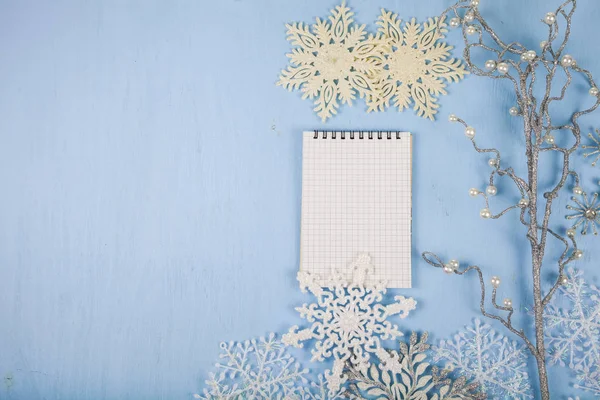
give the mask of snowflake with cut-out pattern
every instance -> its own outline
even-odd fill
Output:
[[[550,363],[568,367],[577,374],[578,382],[574,387],[589,391],[600,396],[600,289],[593,285],[587,284],[583,278],[583,273],[574,269],[569,269],[566,275],[567,279],[567,284],[561,287],[558,294],[554,296],[545,311],[546,339]]]
[[[286,24],[288,39],[295,47],[289,55],[291,65],[281,72],[280,78],[277,84],[289,90],[300,89],[303,93],[303,98],[314,99],[315,110],[324,122],[336,113],[341,103],[351,105],[358,95],[362,98],[372,95],[372,77],[379,75],[382,69],[382,52],[386,42],[373,35],[368,35],[364,25],[354,24],[353,14],[344,2],[332,10],[328,20],[316,19],[316,23],[312,26],[302,23]]]
[[[514,399],[533,398],[526,363],[527,357],[523,348],[503,335],[496,332],[488,325],[476,319],[474,324],[454,336],[453,340],[442,340],[434,350],[434,361],[444,360],[449,368],[460,371],[469,378],[480,384],[484,391],[494,398],[510,398]]]
[[[222,361],[215,365],[217,372],[211,373],[206,381],[206,386],[201,394],[194,394],[194,399],[205,400],[322,400],[329,399],[334,400],[344,398],[345,388],[341,387],[334,391],[329,390],[327,383],[323,375],[318,375],[317,380],[310,382],[307,377],[309,371],[303,367],[286,351],[286,347],[273,333],[266,338],[241,342],[220,343],[222,352],[219,357]],[[324,398],[326,392],[329,397]]]
[[[330,390],[336,390],[341,386],[342,373],[346,362],[365,372],[370,365],[371,355],[375,356],[384,364],[392,361],[388,352],[381,347],[381,340],[398,338],[403,335],[394,324],[388,321],[389,317],[397,315],[403,318],[407,317],[410,311],[415,309],[416,303],[415,299],[398,296],[394,298],[395,302],[386,305],[382,304],[383,296],[386,292],[385,285],[381,283],[374,283],[371,287],[364,284],[373,269],[368,254],[361,254],[351,266],[352,280],[333,271],[326,279],[325,287],[321,287],[324,281],[319,275],[302,272],[297,275],[302,291],[309,290],[317,299],[316,303],[296,308],[301,317],[312,323],[310,327],[299,330],[298,326],[294,326],[281,338],[285,344],[297,347],[303,347],[303,341],[316,340],[312,351],[312,361],[323,361],[331,358],[334,362],[332,371],[326,375]]]
[[[433,120],[439,106],[436,96],[448,94],[445,89],[447,82],[457,82],[465,77],[468,73],[461,60],[449,57],[453,47],[442,41],[447,31],[444,18],[430,18],[421,25],[415,22],[414,18],[403,25],[397,14],[383,10],[377,22],[379,35],[390,43],[390,50],[385,54],[386,58],[385,65],[381,78],[376,84],[378,96],[373,96],[368,99],[369,111],[376,110],[383,111],[392,103],[400,112],[412,104],[417,115]]]

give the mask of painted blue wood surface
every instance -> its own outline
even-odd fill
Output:
[[[292,308],[308,299],[298,291],[295,276],[298,264],[301,149],[302,129],[401,129],[414,133],[414,289],[401,291],[420,301],[415,316],[401,322],[402,330],[429,330],[437,340],[452,334],[477,316],[477,281],[447,276],[423,264],[418,254],[426,249],[484,266],[489,276],[496,274],[504,278],[500,296],[512,297],[518,308],[528,306],[528,251],[523,232],[514,215],[496,223],[478,218],[481,203],[467,196],[469,187],[485,187],[487,159],[475,154],[459,128],[446,122],[449,113],[459,114],[478,129],[481,144],[499,146],[506,160],[522,173],[524,158],[519,119],[507,116],[514,99],[507,86],[472,76],[448,89],[437,123],[418,118],[411,112],[366,114],[362,102],[323,125],[312,112],[312,104],[275,86],[279,71],[286,66],[285,23],[324,17],[336,2],[312,0],[285,2],[272,0],[166,1],[1,1],[0,6],[0,389],[0,399],[187,399],[198,389],[216,359],[221,340],[243,340],[302,323]],[[519,40],[536,50],[547,29],[538,21],[559,2],[508,0],[502,2],[482,0],[481,10],[507,40]],[[600,74],[600,43],[594,39],[600,12],[595,0],[580,0],[569,52],[594,73]],[[419,20],[441,13],[451,0],[352,0],[357,20],[373,29],[380,6]],[[583,241],[588,278],[599,275],[600,242],[591,238]],[[552,368],[551,377],[557,398],[576,391],[568,388],[569,377],[565,370]],[[583,166],[582,181],[589,191],[597,188],[600,170]],[[581,96],[568,102],[567,109],[587,100],[585,81],[576,82]],[[600,116],[582,118],[583,130],[600,127]],[[559,163],[549,159],[548,173],[555,171]],[[448,40],[461,47],[456,31]],[[517,199],[510,192],[500,204]],[[557,214],[564,214],[564,201],[559,202]],[[500,183],[501,193],[511,187]]]

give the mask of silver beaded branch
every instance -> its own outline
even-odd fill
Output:
[[[583,253],[578,247],[574,229],[569,229],[564,237],[549,227],[554,201],[570,180],[574,182],[573,193],[586,196],[579,184],[579,176],[571,167],[571,157],[581,146],[581,132],[578,120],[581,116],[593,112],[600,104],[599,92],[590,72],[580,67],[573,57],[564,52],[571,34],[571,20],[576,8],[576,0],[565,1],[556,11],[547,13],[541,22],[548,25],[548,39],[541,43],[541,55],[517,42],[505,43],[488,24],[478,10],[479,0],[461,0],[444,12],[442,16],[453,13],[454,17],[449,21],[452,27],[462,26],[462,34],[465,44],[464,59],[471,72],[476,75],[512,82],[518,105],[510,109],[510,115],[522,117],[527,160],[527,177],[519,177],[512,168],[503,166],[500,151],[494,148],[481,148],[475,142],[475,129],[453,114],[449,121],[462,124],[465,128],[465,134],[478,153],[494,155],[488,162],[492,170],[486,191],[471,189],[469,194],[473,197],[482,196],[485,200],[485,208],[481,210],[480,216],[485,219],[498,219],[513,210],[519,211],[520,221],[527,229],[526,236],[531,246],[535,337],[530,339],[523,329],[515,327],[512,320],[514,311],[511,299],[505,299],[501,305],[497,303],[497,290],[501,279],[495,276],[491,278],[493,311],[486,310],[486,286],[481,268],[477,266],[460,267],[459,262],[454,260],[444,263],[435,253],[423,252],[423,258],[431,265],[451,274],[463,275],[473,270],[478,274],[481,292],[480,309],[484,316],[498,321],[523,341],[537,362],[540,387],[540,397],[545,400],[550,399],[546,367],[543,310],[560,286],[567,283],[564,271],[567,265],[582,257]],[[562,101],[573,80],[573,74],[581,74],[590,84],[589,94],[596,100],[590,108],[573,113],[568,124],[558,126],[552,122],[550,107],[553,103]],[[556,184],[551,190],[541,193],[538,187],[540,154],[550,152],[561,153],[563,167]],[[542,288],[542,262],[549,238],[554,238],[565,246],[556,266],[558,276],[550,289],[544,294]],[[498,194],[494,181],[500,177],[506,177],[513,181],[522,198],[515,204],[495,214],[490,209],[490,198]],[[480,49],[493,55],[482,68],[472,60],[472,51]],[[574,143],[568,147],[559,146],[553,134],[562,132],[573,139]],[[565,73],[566,79],[558,96],[551,93],[558,73]],[[543,97],[536,94],[535,85],[542,73],[546,79],[538,85],[545,85]],[[566,25],[563,37],[559,40],[559,21],[562,17]],[[543,217],[539,218],[538,211],[543,209]],[[484,36],[488,41],[489,45],[484,43]]]

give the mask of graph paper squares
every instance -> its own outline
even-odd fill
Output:
[[[334,140],[332,132],[319,132],[315,140],[315,131],[303,133],[301,251],[300,270],[325,276],[335,268],[344,272],[359,254],[368,253],[375,268],[370,281],[386,281],[389,288],[411,288],[412,138],[409,132],[362,132],[362,140],[357,132],[344,132],[336,132]]]

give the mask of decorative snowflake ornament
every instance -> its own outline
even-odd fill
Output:
[[[596,133],[598,137],[597,139],[592,133],[589,133],[589,138],[596,144],[592,145],[586,145],[582,146],[582,148],[588,150],[592,150],[588,153],[584,153],[584,157],[595,157],[594,161],[592,162],[592,166],[596,166],[597,163],[600,159],[600,130],[596,129]]]
[[[368,255],[362,254],[354,264],[353,276],[350,282],[344,277],[335,273],[328,277],[327,287],[321,287],[319,283],[324,281],[319,277],[308,273],[299,273],[298,278],[302,291],[308,289],[317,299],[316,303],[296,308],[301,317],[312,323],[311,327],[299,330],[298,326],[293,326],[282,338],[283,343],[297,347],[303,347],[303,341],[316,340],[312,353],[312,361],[318,361],[333,358],[334,363],[332,372],[326,375],[330,390],[336,390],[340,387],[344,363],[349,362],[359,370],[366,371],[370,365],[371,354],[377,356],[382,363],[393,362],[389,355],[381,346],[381,340],[393,339],[402,336],[397,326],[387,320],[390,316],[398,315],[402,318],[407,317],[410,311],[416,308],[416,300],[396,295],[394,303],[385,305],[381,304],[386,291],[384,283],[376,283],[371,286],[364,285],[368,272],[373,270]]]
[[[347,372],[350,393],[360,399],[371,398],[397,400],[457,400],[461,399],[478,400],[487,399],[486,395],[480,392],[478,383],[468,382],[466,377],[460,376],[454,379],[450,376],[451,370],[442,370],[430,364],[427,359],[430,346],[427,342],[428,334],[424,332],[419,339],[417,334],[413,333],[408,344],[400,342],[400,352],[389,352],[395,361],[397,368],[389,369],[373,364],[365,373],[351,366]]]
[[[217,373],[211,373],[202,394],[194,394],[194,399],[209,400],[322,400],[328,399],[333,400],[345,398],[345,387],[334,391],[329,390],[326,380],[322,374],[318,376],[316,381],[310,382],[307,378],[308,370],[301,367],[290,354],[286,353],[286,346],[271,333],[267,338],[242,342],[221,343],[222,352],[219,357],[224,362],[216,364]],[[327,392],[328,397],[324,397]]]
[[[579,382],[575,387],[589,391],[600,396],[600,289],[585,282],[582,273],[570,268],[567,274],[567,284],[559,289],[560,296],[554,296],[545,311],[546,341],[550,354],[549,359],[551,363],[566,366],[577,373]],[[569,307],[563,307],[565,299]]]
[[[209,400],[270,399],[289,398],[297,393],[298,385],[307,382],[306,375],[308,370],[302,368],[285,350],[285,346],[272,333],[266,338],[236,343],[221,343],[222,354],[218,357],[224,362],[215,364],[219,373],[211,373],[202,395],[198,394],[193,396],[198,399]]]
[[[354,25],[353,12],[343,3],[332,10],[328,20],[316,19],[316,24],[309,26],[303,23],[286,24],[288,39],[295,47],[288,56],[292,65],[283,71],[277,84],[289,90],[301,89],[304,98],[314,99],[315,110],[324,122],[336,113],[340,103],[351,105],[357,94],[362,98],[372,94],[372,77],[379,75],[382,69],[382,53],[385,43],[380,38],[366,34],[365,25]]]
[[[514,399],[533,398],[529,381],[526,362],[527,357],[522,347],[518,346],[517,343],[496,332],[488,325],[476,319],[474,325],[468,327],[462,332],[454,336],[454,340],[442,340],[434,350],[434,361],[442,360],[446,361],[449,368],[460,371],[469,378],[480,384],[485,392],[492,398],[510,398]]]
[[[567,209],[577,213],[565,217],[569,220],[575,220],[572,229],[574,230],[581,226],[581,235],[586,235],[591,227],[593,231],[594,235],[598,235],[597,225],[600,225],[600,202],[598,202],[598,193],[594,194],[590,200],[584,192],[581,196],[583,200],[581,201],[574,197],[571,198],[575,205],[567,205]]]
[[[468,73],[461,61],[450,57],[450,51],[454,48],[441,40],[445,38],[444,34],[447,32],[445,19],[431,18],[422,25],[416,23],[414,18],[403,26],[397,14],[383,10],[377,22],[380,34],[390,45],[390,51],[386,53],[386,67],[383,71],[381,80],[377,82],[378,96],[374,96],[368,99],[369,111],[376,110],[382,111],[389,107],[391,102],[400,112],[414,103],[413,107],[417,115],[433,120],[439,106],[436,96],[448,94],[445,89],[447,82],[457,82]]]

